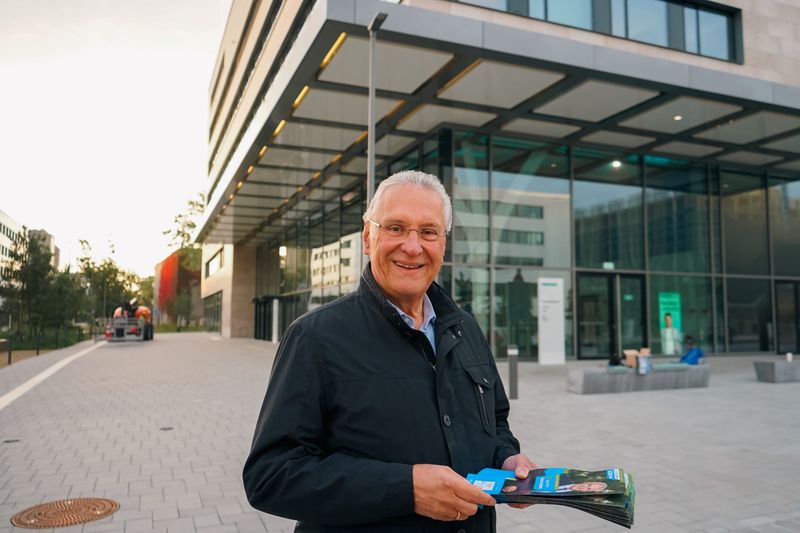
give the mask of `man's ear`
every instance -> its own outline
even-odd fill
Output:
[[[362,233],[362,239],[363,251],[364,255],[369,255],[370,253],[369,236],[370,238],[370,223],[366,222],[365,221],[364,226]]]

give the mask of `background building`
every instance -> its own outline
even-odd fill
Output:
[[[539,340],[537,280],[558,277],[563,284],[566,356],[604,359],[626,348],[648,346],[663,353],[669,314],[680,341],[689,334],[706,350],[718,353],[798,351],[800,334],[800,139],[800,5],[793,0],[733,1],[601,0],[462,0],[242,2],[234,0],[209,91],[211,105],[208,204],[196,238],[203,245],[205,311],[217,314],[224,335],[275,338],[300,314],[353,289],[364,260],[346,251],[361,230],[366,168],[368,69],[367,25],[379,11],[388,15],[378,34],[376,72],[378,178],[402,169],[419,169],[439,175],[453,200],[454,220],[440,282],[477,319],[499,356],[510,342],[520,345],[522,356],[537,357]]]
[[[10,257],[16,241],[22,237],[23,233],[23,227],[7,214],[0,209],[0,285],[10,278]],[[3,301],[0,297],[0,331],[10,326],[9,318],[3,311]]]
[[[23,227],[3,211],[0,209],[0,279],[7,279],[9,275],[8,268],[9,259],[14,247],[16,241],[22,237],[23,233]]]
[[[36,230],[29,230],[28,233],[33,243],[34,239],[41,246],[50,253],[51,257],[50,263],[52,268],[57,271],[60,264],[60,249],[56,245],[54,236],[42,229]]]
[[[202,317],[202,302],[200,296],[200,249],[184,248],[175,251],[155,266],[155,274],[153,282],[154,316],[155,324],[168,323],[177,323],[179,314],[182,319],[182,326],[192,322],[197,323]],[[186,301],[178,303],[181,298]]]

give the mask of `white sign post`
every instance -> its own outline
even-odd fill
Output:
[[[539,364],[547,365],[565,364],[565,325],[563,280],[559,278],[538,278],[538,341],[539,353],[538,358]]]

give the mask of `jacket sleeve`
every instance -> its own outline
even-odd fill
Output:
[[[496,431],[495,439],[494,468],[500,468],[507,457],[520,453],[520,446],[518,441],[513,435],[509,427],[508,418],[510,407],[494,358],[489,350],[489,359],[493,370],[497,375],[497,384],[494,388]]]
[[[412,466],[361,458],[341,453],[330,453],[325,446],[326,424],[325,402],[322,386],[323,378],[319,352],[316,348],[311,334],[295,323],[285,334],[278,351],[265,397],[257,423],[251,451],[243,469],[243,482],[248,499],[252,506],[267,513],[301,521],[335,526],[368,523],[413,513]]]

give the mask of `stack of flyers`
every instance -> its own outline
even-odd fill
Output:
[[[563,505],[581,510],[628,528],[632,527],[634,519],[635,490],[632,476],[619,468],[591,471],[563,468],[533,469],[525,479],[518,479],[512,471],[485,468],[476,474],[469,474],[466,480],[493,496],[498,503],[515,503]]]

